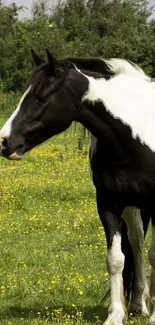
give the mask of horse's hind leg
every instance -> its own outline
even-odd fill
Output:
[[[97,193],[97,205],[99,214],[103,225],[105,230],[107,241],[108,248],[107,261],[107,267],[109,274],[110,278],[111,296],[111,301],[110,306],[108,312],[108,317],[104,324],[105,325],[121,325],[125,324],[126,320],[126,313],[125,309],[124,300],[123,285],[122,272],[124,265],[124,255],[121,249],[121,232],[120,225],[121,213],[118,212],[116,208],[111,208],[110,204],[107,204],[107,200],[100,195],[100,193]]]
[[[151,267],[150,287],[150,291],[151,305],[151,314],[152,314],[150,318],[150,322],[151,324],[155,324],[155,215],[153,216],[152,217],[152,240],[150,248],[148,252],[148,257]]]
[[[150,217],[147,213],[143,214],[141,219],[140,210],[133,207],[129,207],[124,210],[123,214],[123,218],[126,222],[128,230],[128,237],[130,244],[132,248],[134,260],[134,276],[132,288],[132,299],[131,304],[129,309],[131,313],[136,314],[142,313],[148,315],[148,310],[146,305],[146,301],[148,297],[149,292],[146,280],[146,276],[144,258],[144,239]],[[142,220],[143,217],[144,223]]]

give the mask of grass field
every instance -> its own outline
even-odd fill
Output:
[[[96,211],[95,192],[89,175],[88,162],[88,151],[87,144],[82,152],[78,151],[75,135],[68,134],[57,137],[37,148],[25,156],[22,161],[17,162],[0,159],[0,195],[1,199],[0,214],[0,325],[10,325],[73,324],[80,325],[91,324],[102,324],[107,314],[107,303],[102,303],[103,297],[109,287],[108,276],[106,269],[106,242],[104,232]],[[148,319],[140,318],[130,319],[129,324],[148,324]]]

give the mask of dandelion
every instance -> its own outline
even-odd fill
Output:
[[[74,304],[70,305],[75,308],[77,306]]]

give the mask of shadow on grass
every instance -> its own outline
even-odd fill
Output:
[[[82,316],[81,316],[84,321],[89,321],[89,322],[94,324],[95,321],[98,320],[103,322],[106,319],[107,315],[107,308],[106,308],[101,305],[97,306],[90,306],[82,307],[76,306],[76,308],[68,306],[57,306],[50,308],[49,306],[48,310],[43,308],[38,307],[28,308],[23,308],[19,306],[13,306],[9,307],[1,312],[0,313],[0,319],[3,320],[10,318],[22,318],[26,319],[41,318],[47,318],[52,321],[52,318],[62,318],[66,315],[73,315],[78,318],[79,318],[80,312],[82,312]],[[58,310],[62,310],[59,314]]]

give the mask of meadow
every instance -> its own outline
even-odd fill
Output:
[[[109,280],[106,268],[106,241],[104,232],[97,213],[94,188],[89,174],[88,161],[88,138],[86,138],[83,149],[79,150],[77,144],[77,134],[73,132],[68,132],[52,139],[25,155],[22,161],[10,161],[0,158],[0,198],[0,319],[0,325],[46,325],[65,324],[82,325],[103,324],[107,314],[108,301],[104,302],[102,300],[109,287]],[[142,317],[134,318],[130,317],[129,324],[148,324],[148,319]],[[148,233],[145,251],[147,251],[150,239]],[[149,274],[149,266],[147,266],[147,274]]]

